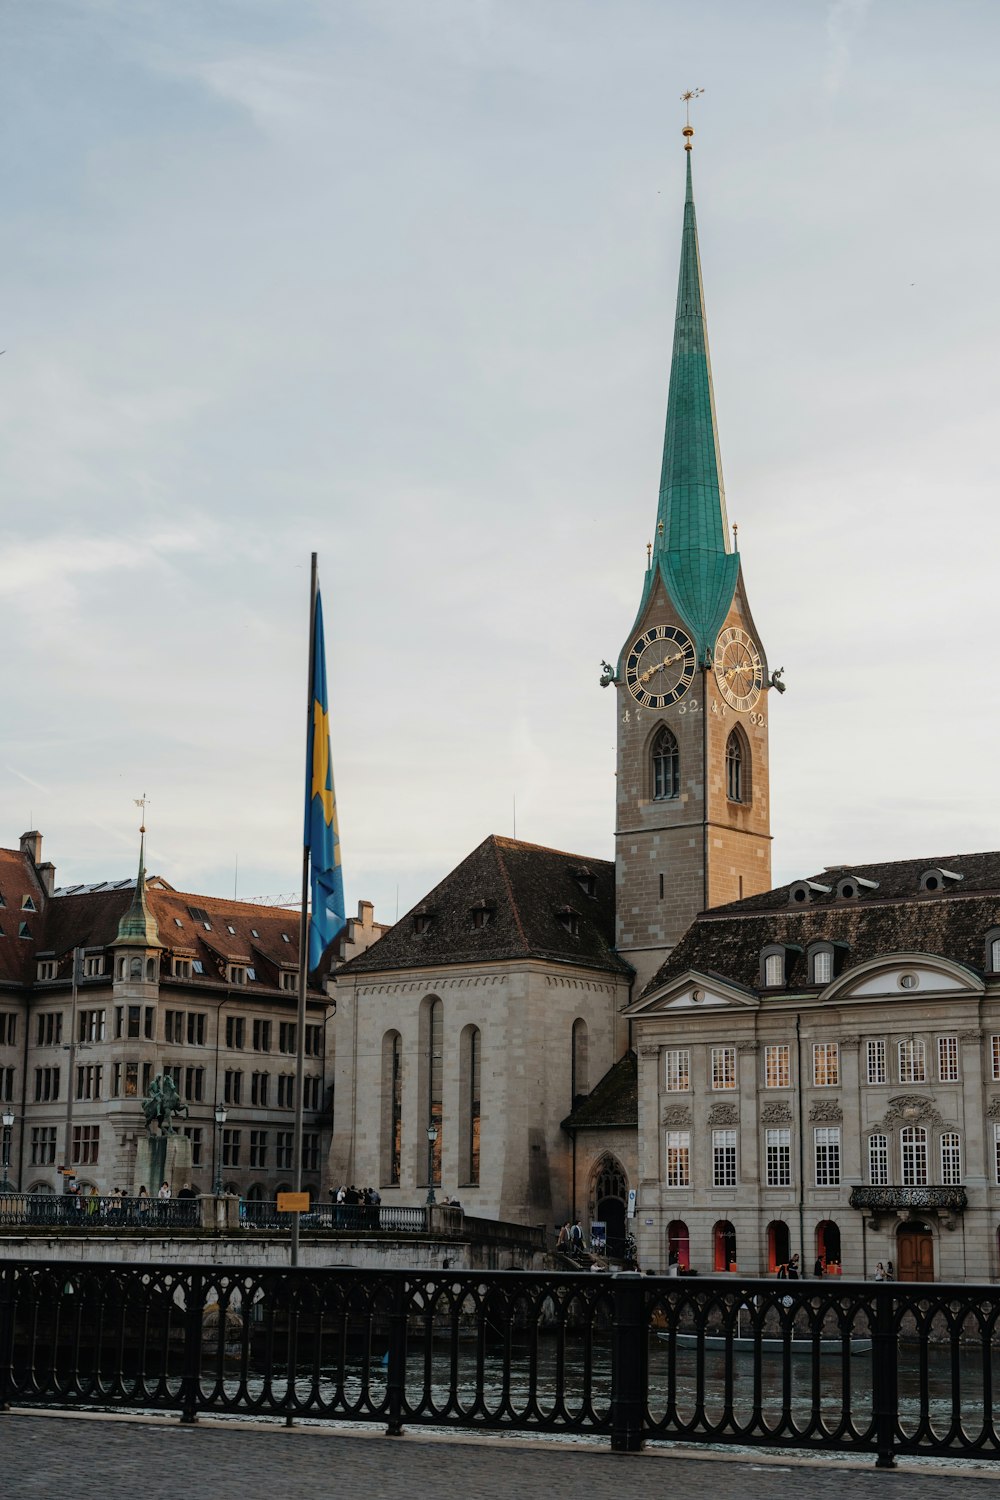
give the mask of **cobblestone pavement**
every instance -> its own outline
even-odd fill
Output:
[[[342,1430],[202,1422],[186,1428],[173,1421],[12,1413],[0,1414],[0,1492],[14,1500],[87,1500],[137,1494],[145,1500],[259,1500],[321,1500],[360,1495],[365,1500],[510,1500],[511,1496],[545,1495],[552,1500],[585,1495],[588,1500],[617,1500],[641,1487],[655,1494],[684,1494],[685,1500],[724,1494],[731,1500],[781,1500],[805,1489],[811,1500],[938,1500],[984,1500],[996,1491],[1000,1465],[974,1472],[916,1470],[882,1471],[830,1458],[770,1462],[757,1456],[682,1456],[661,1448],[638,1455],[616,1455],[603,1448],[485,1439],[459,1440],[412,1434],[398,1439]]]

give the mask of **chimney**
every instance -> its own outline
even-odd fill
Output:
[[[55,867],[53,863],[47,861],[35,866],[36,872],[43,889],[47,895],[51,896],[55,888]]]
[[[37,867],[40,861],[42,846],[42,834],[36,830],[32,830],[20,835],[20,852],[31,860],[32,864]]]

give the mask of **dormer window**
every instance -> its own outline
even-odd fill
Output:
[[[413,919],[413,928],[415,935],[425,935],[430,931],[432,924],[433,917],[428,912],[419,912],[414,914]]]
[[[257,977],[255,968],[252,966],[248,966],[245,971],[247,981],[255,982]]]
[[[172,962],[172,971],[173,977],[184,979],[190,979],[192,971],[192,960],[185,958],[181,958],[175,957]]]
[[[104,972],[104,955],[92,955],[84,958],[83,965],[83,970],[84,976],[89,978],[101,976]]]
[[[791,885],[789,893],[789,900],[791,905],[802,905],[807,904],[816,897],[823,896],[830,896],[832,892],[832,887],[808,880],[801,880]]]
[[[27,922],[21,921],[19,924],[18,935],[22,938],[26,938],[30,939],[31,933]]]
[[[279,988],[284,991],[289,992],[293,992],[297,989],[298,983],[298,974],[294,971],[285,971],[279,974]]]
[[[1000,974],[1000,929],[994,928],[987,932],[985,948],[985,966],[987,971],[996,974]]]
[[[811,984],[825,985],[830,983],[834,976],[834,952],[831,944],[820,944],[812,947],[809,951],[809,971]]]
[[[57,963],[55,959],[40,961],[37,966],[37,979],[40,981],[48,981],[54,979],[57,973]]]
[[[236,931],[235,927],[231,924],[227,924],[226,931],[231,935],[235,935]]]
[[[769,988],[777,988],[784,987],[787,981],[786,964],[787,953],[785,947],[778,945],[771,945],[763,950],[761,954],[761,980],[764,987]]]
[[[201,976],[204,974],[204,965],[203,961],[199,959],[193,960],[191,965],[193,974]]]
[[[183,928],[183,923],[181,919],[175,916],[174,923],[177,928]]]
[[[247,980],[247,970],[245,966],[232,964],[227,968],[227,979],[229,983],[236,985],[244,985]]]
[[[22,899],[21,908],[23,911],[34,912],[37,910],[33,898],[29,895],[25,895]]]
[[[494,914],[494,909],[484,901],[472,906],[470,913],[473,928],[479,930],[488,926],[492,921]]]
[[[259,937],[259,931],[256,929],[251,929],[251,936],[256,939],[260,938]]]
[[[838,880],[836,888],[837,898],[843,900],[854,900],[878,889],[878,882],[853,875],[845,876]]]
[[[572,936],[578,937],[580,929],[580,918],[578,913],[570,907],[566,906],[557,911],[556,916],[561,926]]]
[[[960,882],[964,877],[959,873],[941,868],[931,868],[922,873],[920,881],[920,889],[925,892],[936,893],[946,889]]]
[[[290,943],[291,940],[288,934],[282,931],[281,937],[283,942],[287,944]]]
[[[597,878],[587,867],[583,866],[574,871],[574,879],[584,895],[591,899],[595,899],[597,895]]]

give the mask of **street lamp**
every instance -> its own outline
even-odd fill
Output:
[[[426,1201],[427,1206],[437,1203],[434,1189],[434,1149],[438,1136],[438,1130],[433,1122],[427,1126],[428,1154],[428,1189]]]
[[[217,1128],[216,1137],[216,1173],[214,1185],[214,1192],[216,1196],[220,1196],[223,1190],[222,1177],[222,1129],[227,1118],[227,1110],[222,1102],[216,1105],[214,1113]]]
[[[15,1119],[13,1111],[8,1108],[4,1110],[1,1117],[3,1129],[3,1158],[2,1162],[3,1176],[0,1182],[0,1192],[7,1193],[15,1191],[13,1183],[9,1179],[8,1173],[10,1156],[11,1134]]]

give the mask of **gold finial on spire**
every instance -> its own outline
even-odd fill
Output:
[[[734,553],[739,551],[738,540],[738,524],[734,522],[732,525],[734,549]]]
[[[133,799],[136,806],[142,808],[142,815],[140,829],[140,833],[145,834],[146,830],[145,823],[145,808],[149,800],[145,793],[138,799]]]
[[[652,542],[648,540],[647,545],[647,569],[651,566],[651,562]]]
[[[699,87],[685,91],[681,96],[681,102],[685,102],[686,110],[686,122],[682,132],[685,139],[684,149],[689,152],[692,148],[692,140],[694,133],[690,120],[690,102],[698,98],[704,93],[704,89]]]

